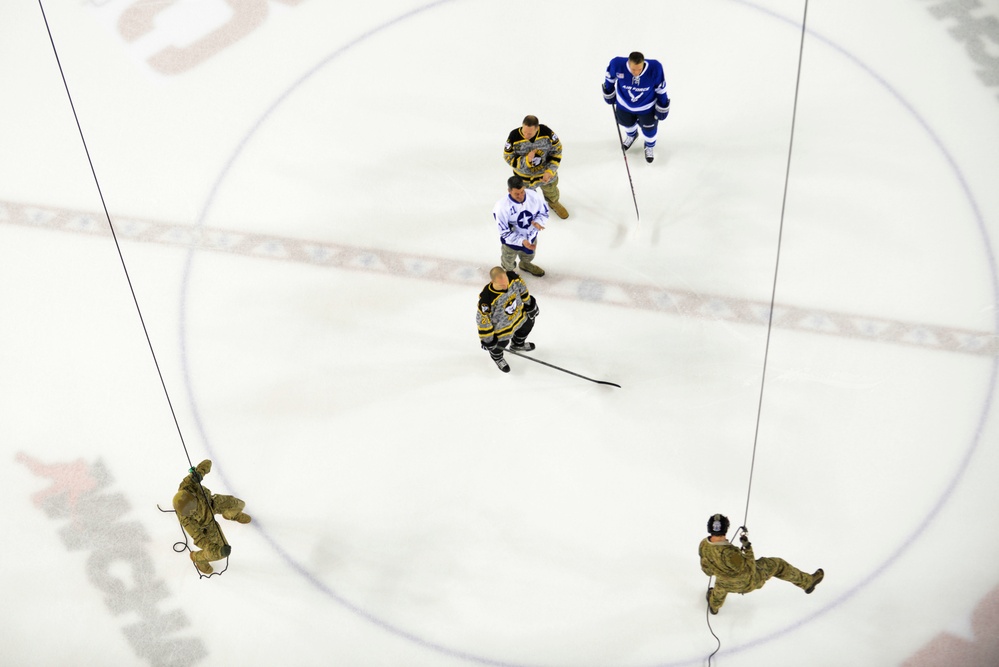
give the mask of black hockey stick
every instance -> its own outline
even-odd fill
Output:
[[[625,164],[636,213],[636,219],[640,221],[640,216],[632,178],[629,165],[627,158],[626,151],[623,147],[623,137],[616,113],[616,105],[612,105],[612,109],[614,113],[615,125],[619,138],[619,144],[622,148],[622,153]]]
[[[516,355],[569,374],[598,384],[608,385],[620,388],[622,387],[618,384],[607,381],[596,380],[568,370],[517,351],[510,349],[508,351]]]

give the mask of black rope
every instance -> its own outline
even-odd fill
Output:
[[[717,645],[713,652],[708,656],[707,661],[708,667],[711,667],[713,657],[721,650],[721,643],[720,639],[713,629],[710,622],[710,602],[708,599],[711,590],[710,577],[709,578],[709,586],[706,595],[706,608],[705,606],[706,621],[709,631],[716,641]]]
[[[84,135],[55,43],[43,5],[42,0],[38,0],[41,12],[60,73],[78,130],[102,205],[132,297],[158,376],[189,466],[193,465],[183,435],[182,431],[159,364],[135,291],[105,200]]]
[[[804,4],[792,114],[791,125],[779,226],[776,256],[769,312],[764,356],[753,444],[744,518],[742,524],[736,531],[735,538],[741,533],[745,533],[748,522],[748,516],[757,448],[771,337],[783,230],[789,184],[798,101],[800,86],[804,44],[807,31],[808,0],[804,0]],[[710,621],[710,602],[706,600],[706,620],[709,631],[717,642],[717,646],[707,659],[707,666],[711,667],[713,657],[721,650],[721,641],[712,628]]]
[[[61,62],[44,8],[42,0],[38,0],[39,6],[66,93],[87,158],[117,252],[156,371],[191,473],[195,470],[155,351],[121,248],[96,172]],[[174,551],[181,553],[186,550],[191,551],[182,523],[180,528],[185,535],[185,540],[174,544]],[[231,550],[213,510],[212,517],[227,552]],[[228,569],[228,554],[225,555],[226,564],[223,570],[206,575],[193,564],[201,577],[220,575]],[[208,506],[213,509],[211,498],[206,490],[199,482],[198,484]],[[163,512],[172,511],[159,508]]]
[[[753,441],[753,446],[743,526],[748,525],[748,515],[760,424],[773,320],[783,229],[789,184],[796,118],[801,76],[804,42],[805,42],[808,6],[808,0],[805,0],[801,31],[790,134],[779,228],[774,274],[768,320],[765,349],[755,429]]]
[[[183,536],[183,540],[174,543],[172,549],[177,553],[182,553],[186,551],[192,551],[188,541],[188,534],[183,525],[178,514],[177,518],[179,526]],[[205,575],[192,560],[192,564],[198,573],[200,578],[206,578],[217,575],[222,575],[228,568],[229,562],[228,554],[225,555],[225,565],[221,571],[214,571]],[[217,526],[224,545],[228,547],[231,553],[231,545],[230,547],[219,525],[213,514],[213,519]],[[166,510],[162,508],[157,503],[157,508],[160,512],[177,514],[177,510]]]

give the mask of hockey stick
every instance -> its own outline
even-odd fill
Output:
[[[508,351],[516,355],[569,374],[598,384],[608,385],[620,388],[622,387],[618,384],[607,381],[596,380],[538,359],[517,351],[510,349]]]
[[[612,104],[612,110],[614,114],[615,125],[619,138],[619,145],[622,146],[622,153],[633,198],[636,214],[636,219],[640,222],[640,216],[632,178],[630,171],[630,167],[627,158],[626,152],[623,148],[623,137],[616,113],[617,106]]]

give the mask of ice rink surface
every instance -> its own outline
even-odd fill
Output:
[[[28,0],[0,4],[0,447],[7,547],[2,568],[2,663],[36,665],[351,665],[376,666],[651,667],[705,664],[717,645],[705,620],[706,579],[697,565],[706,520],[715,511],[747,523],[758,556],[778,556],[827,578],[811,597],[779,580],[746,597],[732,595],[711,623],[721,645],[717,667],[993,667],[999,663],[999,1],[813,0],[808,7],[786,206],[784,192],[804,5],[792,0],[383,1],[362,4],[318,0],[49,0],[43,6],[103,195],[102,204],[40,9]],[[477,346],[474,301],[500,255],[490,213],[509,174],[500,156],[506,135],[527,113],[559,133],[565,147],[560,175],[567,220],[554,219],[541,237],[537,260],[549,273],[526,278],[541,307],[534,356],[622,388],[590,383],[519,358],[501,375]],[[654,160],[628,154],[641,220],[637,221],[610,108],[599,97],[608,59],[636,50],[663,61],[672,100]],[[251,525],[222,522],[233,552],[223,576],[201,579],[186,556],[171,549],[183,536],[173,514],[162,514],[191,462],[213,459],[212,491],[239,495],[254,519]]]

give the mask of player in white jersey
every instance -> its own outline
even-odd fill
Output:
[[[508,194],[498,201],[493,210],[493,215],[500,236],[501,246],[501,267],[508,271],[514,271],[519,269],[536,276],[544,276],[545,270],[533,263],[537,242],[538,233],[545,228],[549,217],[549,210],[543,196],[535,190],[526,188],[524,180],[519,176],[514,175],[507,180]]]
[[[621,147],[626,152],[635,141],[640,127],[645,141],[645,157],[648,163],[653,161],[657,135],[658,122],[665,119],[669,114],[670,102],[666,89],[662,65],[656,60],[646,60],[641,52],[631,52],[628,58],[616,57],[611,60],[606,71],[602,89],[604,98],[607,103],[615,106],[616,118],[627,134]]]

